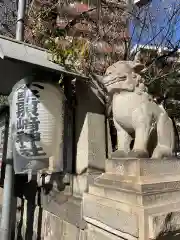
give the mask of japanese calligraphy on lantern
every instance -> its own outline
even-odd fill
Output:
[[[18,82],[14,87],[9,98],[11,109],[10,108],[11,116],[11,129],[12,143],[15,174],[23,174],[30,171],[36,172],[42,169],[47,169],[49,166],[49,162],[51,162],[53,171],[62,171],[63,167],[63,151],[64,147],[63,143],[64,139],[63,137],[64,125],[64,106],[65,100],[63,92],[58,87],[48,83],[40,82],[35,82],[28,84],[24,80]]]
[[[16,125],[17,133],[16,142],[19,146],[19,151],[22,156],[27,157],[43,157],[47,154],[42,150],[44,149],[38,145],[40,144],[38,144],[41,140],[41,134],[39,130],[39,125],[40,123],[38,109],[38,105],[40,102],[37,95],[29,88],[25,85],[24,85],[19,88],[17,93],[16,112],[16,118],[17,120]]]

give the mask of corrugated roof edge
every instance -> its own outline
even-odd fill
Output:
[[[80,74],[70,71],[67,70],[63,67],[59,65],[52,62],[52,61],[48,60],[48,54],[50,57],[50,52],[47,50],[36,46],[12,39],[11,38],[0,35],[0,58],[5,59],[13,59],[17,60],[31,64],[46,68],[47,69],[53,70],[60,73],[65,73],[63,74],[69,75],[75,78],[87,79],[89,78],[84,75]]]

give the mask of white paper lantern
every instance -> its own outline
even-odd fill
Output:
[[[64,93],[57,87],[51,84],[38,82],[35,82],[31,84],[17,84],[17,87],[13,90],[11,98],[11,118],[12,128],[13,150],[15,173],[35,172],[49,167],[49,163],[53,160],[53,171],[63,171],[63,144],[64,122],[64,108],[65,100]]]

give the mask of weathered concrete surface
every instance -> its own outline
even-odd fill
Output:
[[[135,208],[133,209],[129,206],[123,203],[115,201],[109,199],[88,194],[84,194],[84,199],[83,210],[84,216],[89,218],[94,219],[108,226],[112,229],[123,232],[128,233],[135,237],[138,237],[138,215]]]
[[[58,202],[58,199],[56,198],[53,199],[47,203],[43,202],[44,211],[45,210],[48,212],[50,212],[55,215],[59,218],[67,222],[69,222],[73,225],[77,226],[79,228],[84,229],[86,226],[86,224],[82,216],[82,200],[78,198],[70,197],[68,199],[64,200],[64,204],[63,202]]]
[[[37,206],[35,208],[33,215],[33,210],[31,216],[35,216],[31,219],[33,219],[32,224],[27,211],[28,206],[28,202],[25,200],[24,205],[23,219],[19,216],[17,219],[16,230],[16,240],[20,239],[20,237],[23,239],[31,239],[36,240],[34,239],[49,240],[86,240],[86,230],[85,226],[78,221],[79,215],[77,216],[76,206],[74,204],[70,208],[70,203],[66,205],[63,205],[64,209],[64,214],[62,209],[62,216],[56,215]],[[81,214],[81,209],[79,209],[78,214]],[[67,212],[69,212],[70,216],[67,216]],[[75,217],[72,217],[73,213]],[[56,210],[58,211],[58,206]]]
[[[147,159],[126,158],[115,158],[113,159],[107,159],[106,162],[106,172],[108,173],[112,173],[120,175],[129,176],[156,176],[170,174],[174,175],[175,174],[179,174],[180,170],[180,163],[179,159],[159,159],[158,161],[155,159],[151,159],[147,158]]]
[[[73,178],[73,196],[77,197],[78,198],[82,198],[83,193],[88,191],[90,185],[94,183],[94,179],[101,175],[102,173],[102,171],[94,171],[96,170],[90,171],[88,168],[87,171],[85,173],[78,175],[74,175]]]
[[[124,238],[122,238],[113,234],[109,233],[109,232],[99,228],[93,225],[89,224],[88,223],[88,227],[87,240],[124,240]]]
[[[103,104],[90,87],[84,82],[77,80],[76,83],[76,105],[75,122],[76,126],[75,133],[76,147],[75,145],[76,153],[76,163],[75,167],[76,175],[73,176],[73,195],[76,197],[82,197],[84,192],[88,191],[88,186],[92,183],[94,178],[101,174],[105,169],[105,164],[107,151],[106,136],[108,131],[106,131],[107,124],[106,123],[106,119],[104,114],[105,108]],[[110,137],[108,133],[109,139]]]
[[[84,218],[88,223],[88,234],[92,234],[91,229],[92,225],[107,231],[109,233],[128,240],[136,238],[140,240],[154,239],[159,240],[167,239],[176,240],[180,233],[180,177],[178,173],[180,163],[177,159],[173,160],[169,159],[160,160],[138,159],[112,159],[106,162],[106,173],[105,173],[95,179],[94,184],[89,185],[89,192],[84,194],[83,199],[83,212]],[[99,233],[93,232],[96,237],[99,236]],[[168,236],[172,238],[167,238]]]
[[[164,234],[169,232],[170,233],[176,232],[177,230],[177,237],[179,236],[180,238],[180,230],[179,232],[180,226],[180,210],[178,211],[170,212],[169,214],[165,213],[159,214],[155,214],[149,217],[149,235],[150,239],[156,239],[158,235],[164,233]],[[173,236],[171,234],[171,238],[168,238],[173,240]]]
[[[76,173],[79,174],[85,172],[88,167],[95,169],[104,170],[105,166],[106,152],[106,143],[105,128],[106,126],[105,121],[105,117],[104,113],[105,107],[93,92],[91,88],[85,83],[81,81],[77,81],[76,84],[76,144]]]

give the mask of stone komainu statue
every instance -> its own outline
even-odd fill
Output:
[[[174,143],[174,133],[172,121],[168,116],[168,115],[163,107],[156,104],[148,93],[143,79],[140,75],[140,73],[144,67],[142,64],[134,61],[120,61],[107,68],[105,75],[102,80],[102,82],[107,90],[107,91],[112,98],[112,111],[114,124],[117,130],[118,150],[113,153],[114,157],[147,157],[158,158],[169,157],[173,155]],[[131,145],[132,139],[134,139],[134,143],[131,150]]]

